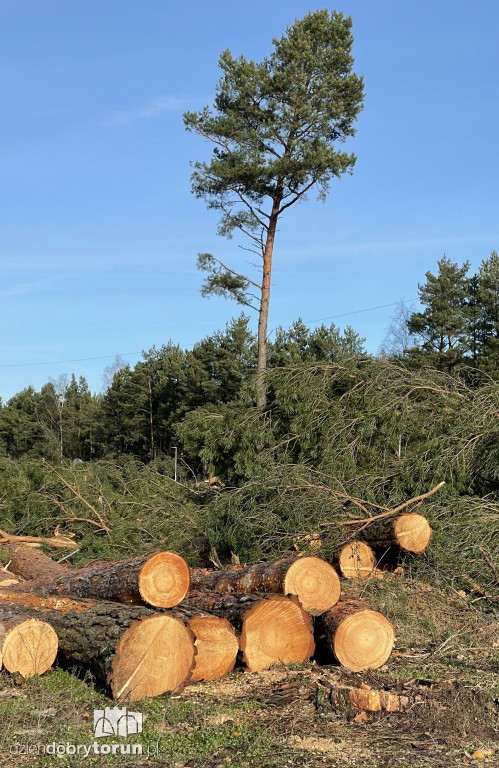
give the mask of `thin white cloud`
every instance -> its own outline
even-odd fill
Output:
[[[42,292],[57,281],[58,277],[56,276],[33,281],[21,283],[0,290],[0,298],[7,298],[17,296],[30,295],[30,294]]]
[[[181,110],[185,107],[185,100],[174,96],[160,96],[150,101],[142,107],[138,107],[134,109],[119,111],[116,112],[106,119],[105,123],[109,125],[126,124],[143,120],[153,119],[167,112],[177,112]]]

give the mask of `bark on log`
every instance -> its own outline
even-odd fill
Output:
[[[58,638],[52,627],[47,623],[18,612],[0,610],[0,669],[3,663],[6,670],[12,673],[19,673],[25,678],[43,674],[51,667],[56,657],[58,646]]]
[[[276,595],[269,596],[261,594],[236,594],[224,595],[214,592],[193,592],[182,604],[206,611],[226,619],[241,632],[239,643],[244,662],[250,671],[259,671],[277,663],[303,662],[312,656],[315,648],[312,622],[309,616],[303,609],[296,598],[288,598]]]
[[[317,557],[301,557],[284,559],[273,563],[261,563],[232,571],[208,571],[201,569],[194,569],[192,573],[192,585],[194,589],[203,589],[214,590],[223,594],[262,592],[296,596],[305,611],[314,616],[319,615],[334,605],[339,599],[341,588],[338,575],[332,566]]]
[[[0,590],[0,609],[14,613],[21,611],[29,616],[49,623],[59,638],[59,660],[65,666],[82,668],[91,671],[97,679],[109,685],[114,698],[131,701],[174,690],[189,678],[194,662],[194,636],[180,618],[164,613],[156,613],[146,608],[107,602],[56,597],[43,598],[30,594]]]
[[[354,534],[358,538],[366,542],[374,549],[385,549],[394,546],[406,551],[416,554],[421,554],[429,545],[432,533],[432,529],[425,517],[417,513],[404,513],[397,516],[374,519],[370,522],[364,522]]]
[[[69,571],[66,565],[57,563],[49,557],[38,550],[26,546],[26,545],[9,542],[2,543],[2,548],[8,556],[10,561],[8,565],[10,572],[27,580],[48,577],[56,577]]]
[[[376,557],[372,549],[367,543],[357,540],[353,540],[344,545],[340,551],[338,557],[338,568],[343,577],[349,579],[366,579],[372,574],[376,564]]]
[[[168,608],[177,605],[187,594],[190,583],[189,567],[183,558],[172,552],[161,552],[154,555],[145,555],[123,561],[99,563],[70,571],[66,569],[61,573],[55,572],[41,579],[33,579],[12,590],[46,597],[54,595],[101,600],[110,600],[125,603],[140,605],[148,604],[157,607]]]
[[[391,653],[395,637],[393,627],[387,618],[381,613],[372,609],[363,600],[346,600],[340,602],[326,613],[321,616],[318,627],[319,633],[324,639],[328,650],[341,664],[351,671],[358,672],[381,667],[387,660]]]

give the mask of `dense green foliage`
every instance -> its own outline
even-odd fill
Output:
[[[498,257],[494,252],[473,278],[466,278],[466,268],[441,260],[437,277],[427,273],[427,284],[420,289],[424,310],[407,319],[411,330],[418,326],[422,342],[393,358],[368,356],[358,335],[351,328],[321,327],[310,331],[300,319],[287,329],[279,328],[269,350],[266,410],[257,407],[255,395],[255,341],[244,315],[187,351],[172,343],[149,350],[133,368],[125,366],[116,371],[102,395],[91,395],[84,380],[62,377],[36,391],[29,387],[0,408],[0,527],[12,533],[48,535],[58,526],[62,533],[73,534],[80,550],[75,558],[108,557],[169,545],[194,556],[186,541],[204,533],[223,558],[233,552],[247,561],[305,548],[313,535],[323,554],[331,555],[346,535],[338,522],[390,508],[445,481],[444,489],[423,504],[436,532],[428,554],[412,563],[410,567],[458,585],[470,578],[496,592],[497,542],[499,535],[499,384],[496,365],[498,322],[494,314],[499,285]],[[178,449],[177,483],[174,479],[173,445]],[[71,465],[76,456],[85,462]]]

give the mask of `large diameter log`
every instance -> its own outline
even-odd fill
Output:
[[[6,553],[9,558],[9,562],[8,567],[11,573],[28,580],[47,577],[55,577],[68,572],[67,566],[62,564],[57,563],[49,557],[38,550],[24,545],[11,542],[4,542],[1,547]]]
[[[11,673],[19,673],[26,678],[42,674],[50,668],[55,660],[58,648],[58,638],[52,627],[47,623],[23,614],[0,610],[0,668],[3,659],[3,666]]]
[[[181,619],[165,613],[156,613],[146,608],[107,602],[99,602],[61,597],[41,597],[2,589],[0,593],[0,609],[12,612],[21,612],[33,618],[48,622],[54,629],[59,639],[59,661],[65,666],[82,668],[91,671],[97,679],[109,685],[114,698],[131,701],[175,690],[189,678],[194,661],[194,637]]]
[[[365,541],[374,549],[384,549],[394,546],[406,551],[416,554],[421,554],[428,547],[433,532],[425,517],[417,513],[405,513],[397,516],[375,519],[367,524],[362,525],[355,535]]]
[[[246,666],[253,671],[265,669],[277,663],[287,664],[306,661],[313,655],[315,648],[312,621],[296,600],[274,595],[254,606],[245,616],[240,639],[240,646]]]
[[[13,589],[43,597],[54,595],[101,600],[108,600],[139,605],[147,604],[157,607],[168,608],[179,604],[187,593],[190,585],[190,572],[186,561],[176,553],[167,551],[152,555],[145,555],[117,562],[102,562],[42,579],[34,579]]]
[[[235,594],[223,595],[213,592],[194,592],[181,604],[204,610],[226,619],[241,632],[239,643],[244,662],[250,671],[258,671],[279,663],[305,662],[314,652],[313,626],[311,618],[303,609],[296,598],[288,598],[276,595],[268,596],[261,594]]]
[[[340,602],[326,613],[321,616],[319,630],[323,636],[327,647],[331,654],[344,666],[351,671],[358,672],[381,667],[387,660],[391,654],[395,637],[393,628],[389,620],[381,613],[372,609],[362,600],[346,600]]]
[[[312,615],[319,615],[334,605],[339,599],[341,588],[338,575],[332,566],[320,558],[312,557],[301,557],[284,559],[273,563],[261,563],[233,571],[210,571],[195,569],[192,574],[192,584],[194,589],[203,589],[214,590],[224,594],[262,592],[296,596],[305,610]]]
[[[340,551],[338,557],[338,567],[342,576],[348,579],[366,579],[372,574],[376,564],[376,557],[372,549],[367,543],[357,540],[353,540],[344,545]]]

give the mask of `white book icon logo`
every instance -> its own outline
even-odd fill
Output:
[[[115,707],[102,710],[94,710],[94,738],[109,736],[122,736],[126,737],[130,735],[142,732],[142,713],[136,712],[128,711],[126,707],[120,708]]]

